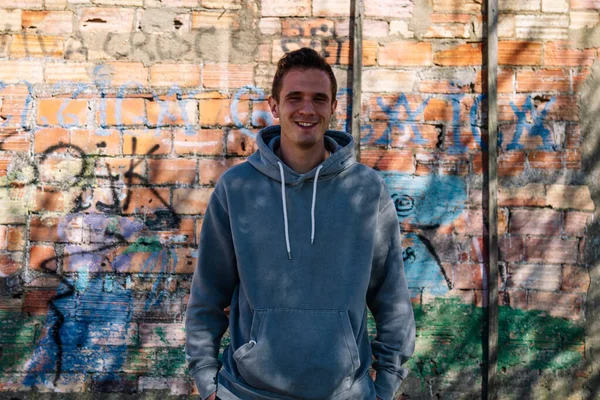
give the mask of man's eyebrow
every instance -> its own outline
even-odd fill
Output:
[[[323,92],[318,92],[314,94],[315,99],[316,98],[322,98],[329,99],[329,95],[327,93]],[[300,95],[304,92],[298,91],[293,91],[291,92],[290,92],[285,95],[285,98],[289,98],[295,96]]]

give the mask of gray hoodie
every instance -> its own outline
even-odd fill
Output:
[[[403,267],[399,225],[394,205],[382,178],[374,170],[355,162],[352,137],[344,132],[326,131],[325,144],[332,156],[307,174],[299,174],[282,163],[274,151],[280,144],[280,126],[272,126],[261,131],[257,138],[258,150],[245,162],[228,170],[220,179],[212,195],[203,221],[198,260],[186,315],[186,355],[190,370],[203,399],[215,391],[223,400],[289,399],[374,400],[377,396],[384,400],[390,400],[408,372],[402,365],[414,352],[415,324]],[[367,305],[375,317],[378,336],[370,343],[367,328]],[[224,351],[222,368],[218,356],[221,337],[229,326],[231,341]],[[377,377],[375,383],[368,375],[373,355]],[[229,319],[223,310],[230,305]]]

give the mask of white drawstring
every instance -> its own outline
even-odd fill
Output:
[[[279,168],[280,172],[281,182],[282,203],[283,207],[284,223],[286,246],[288,255],[288,259],[292,259],[291,253],[291,249],[289,237],[289,231],[287,211],[287,205],[285,191],[285,180],[283,167],[282,163],[278,161]],[[315,243],[314,242],[315,232],[315,219],[316,197],[318,179],[319,173],[323,166],[320,164],[316,171],[314,179],[313,188],[312,202],[311,209],[311,244]]]
[[[314,241],[315,231],[315,215],[316,198],[317,186],[318,176],[320,171],[323,166],[321,165],[320,164],[316,171],[314,179],[313,188],[312,204],[311,209],[311,243],[312,245]]]
[[[280,172],[281,179],[282,197],[284,220],[285,236],[288,255],[288,259],[292,260],[291,254],[291,250],[289,238],[288,225],[287,211],[285,191],[285,183],[284,172],[283,168],[282,163],[278,161]]]

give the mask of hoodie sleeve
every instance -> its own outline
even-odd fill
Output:
[[[377,331],[377,336],[372,342],[372,352],[376,360],[373,365],[376,372],[375,388],[377,396],[383,400],[391,400],[408,373],[408,369],[401,367],[413,353],[415,344],[415,322],[403,264],[399,224],[394,205],[386,189],[385,206],[379,211],[371,277],[367,298],[368,305],[375,319]]]
[[[235,255],[230,228],[229,215],[219,198],[218,193],[220,188],[218,184],[211,196],[203,221],[198,253],[198,263],[193,276],[192,285],[186,315],[186,342],[185,349],[189,370],[194,379],[203,400],[216,391],[216,377],[221,364],[218,358],[221,339],[228,326],[228,318],[223,309],[230,305],[231,297],[238,280]]]

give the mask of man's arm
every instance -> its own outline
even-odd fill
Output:
[[[375,319],[377,331],[377,336],[372,342],[372,352],[376,360],[373,366],[377,373],[375,383],[377,397],[383,400],[391,400],[409,371],[402,366],[414,352],[415,338],[415,323],[403,265],[399,225],[394,205],[386,192],[386,201],[378,216],[372,272],[367,297],[367,303]]]
[[[216,391],[216,377],[221,364],[218,359],[221,338],[228,326],[228,318],[223,309],[230,305],[232,294],[238,280],[235,254],[231,236],[229,216],[218,195],[221,185],[217,185],[212,195],[206,212],[203,221],[198,253],[198,263],[193,277],[191,291],[186,316],[186,357],[191,374],[203,399],[207,398]]]

